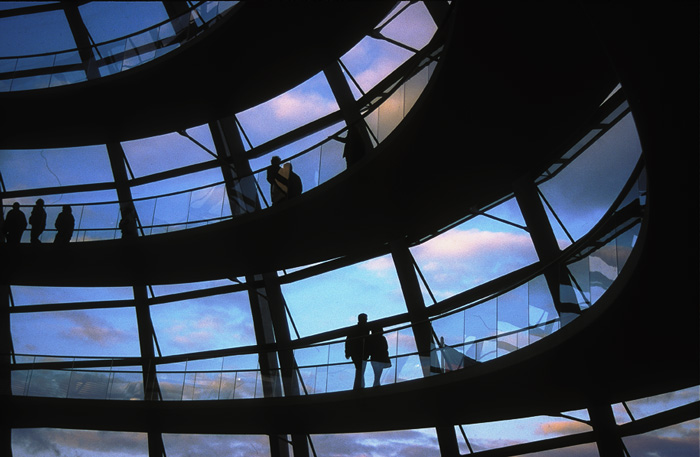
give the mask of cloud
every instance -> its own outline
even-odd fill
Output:
[[[312,436],[313,443],[318,454],[330,457],[364,457],[376,456],[393,457],[421,457],[435,455],[440,455],[436,437],[433,430],[405,430],[399,431],[347,434],[319,435]]]
[[[473,228],[469,229],[454,229],[418,246],[411,251],[432,290],[438,298],[444,298],[452,295],[536,261],[537,256],[529,235],[516,233],[489,231]],[[376,274],[383,274],[395,269],[391,257],[381,257],[362,264],[362,268]]]
[[[61,332],[67,338],[80,340],[85,342],[94,343],[101,346],[107,347],[120,342],[126,341],[128,338],[127,332],[123,330],[115,328],[105,321],[83,312],[74,312],[68,313],[63,317],[73,323]]]
[[[333,100],[323,97],[320,93],[288,92],[276,98],[271,101],[271,109],[277,119],[284,120],[290,120],[308,122],[338,109],[337,103]]]
[[[169,313],[169,319],[176,318],[167,325],[156,325],[162,349],[172,344],[177,352],[182,351],[187,352],[232,347],[248,344],[255,344],[255,335],[249,312],[247,314],[236,307],[220,308],[215,305],[204,310],[197,306],[191,309],[183,309],[175,313]],[[164,330],[158,331],[158,327]]]
[[[145,455],[147,451],[147,437],[145,433],[135,433],[77,430],[55,429],[12,429],[12,441],[13,453],[16,457],[27,456],[37,457],[52,456],[82,455],[79,450],[108,453],[115,452],[120,452],[124,455]]]
[[[539,427],[535,430],[535,434],[542,435],[552,435],[561,436],[571,434],[586,432],[592,430],[589,426],[583,423],[574,421],[553,421],[540,424]]]

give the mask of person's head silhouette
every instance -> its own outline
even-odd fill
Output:
[[[358,316],[358,323],[364,324],[367,323],[368,318],[367,314],[363,313],[360,313]]]

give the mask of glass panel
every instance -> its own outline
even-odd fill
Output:
[[[653,456],[657,455],[664,456],[685,456],[694,457],[699,455],[700,443],[700,419],[695,419],[671,426],[638,435],[628,436],[623,438],[623,442],[629,453],[633,457]]]
[[[317,455],[322,456],[348,456],[352,455],[375,456],[406,456],[439,457],[440,453],[435,429],[417,429],[415,430],[405,430],[381,432],[351,433],[315,435],[311,436]]]
[[[101,56],[99,63],[99,71],[101,76],[106,76],[121,72],[123,65],[123,54],[126,48],[127,42],[126,40],[120,40],[102,45],[96,47],[96,57]]]
[[[161,392],[164,401],[178,401],[182,400],[184,388],[185,376],[185,372],[162,372],[158,371],[157,376],[158,382]],[[164,368],[158,367],[159,371]]]
[[[87,77],[85,71],[79,70],[80,71],[65,72],[63,73],[51,74],[50,87],[55,87],[60,86],[86,81]]]
[[[437,319],[432,322],[433,329],[438,338],[444,339],[444,343],[451,346],[460,345],[464,342],[465,322],[464,311],[441,318]]]
[[[98,357],[102,356],[107,357],[136,356],[140,355],[135,310],[131,308],[116,308],[114,309],[103,309],[17,314],[11,314],[11,326],[14,348],[19,353],[34,354]]]
[[[128,455],[132,457],[148,457],[148,437],[146,433],[75,430],[49,428],[22,428],[20,429],[12,429],[12,455],[16,457],[24,456],[41,457],[70,456],[75,457],[85,457],[99,455]]]
[[[406,111],[404,101],[404,86],[402,85],[386,100],[378,107],[378,127],[376,135],[379,142],[384,141],[389,135],[399,124],[402,121]]]
[[[574,239],[578,239],[592,228],[609,208],[628,179],[642,152],[639,140],[631,114],[628,114],[563,170],[554,178],[539,185],[540,189]],[[557,221],[551,220],[553,226],[557,225]]]
[[[18,78],[14,79],[11,86],[11,91],[18,91],[40,89],[49,87],[50,79],[50,75],[39,75],[30,77]]]
[[[343,156],[344,144],[337,141],[330,141],[323,144],[320,149],[318,184],[321,184],[338,175],[346,169],[346,162]]]
[[[126,300],[133,299],[133,289],[130,287],[86,287],[82,288],[74,287],[52,287],[30,286],[11,286],[11,290],[14,306],[35,305],[39,304],[60,303],[78,303],[94,301],[121,300]]]
[[[168,16],[161,2],[91,2],[79,6],[79,12],[94,42],[100,43],[138,32],[166,20]],[[128,7],[124,6],[128,3]]]
[[[324,75],[320,73],[289,91],[259,105],[242,112],[236,115],[253,146],[257,146],[319,118],[338,110],[338,106]]]
[[[423,48],[430,40],[433,36],[437,29],[432,17],[423,2],[418,2],[410,5],[391,21],[384,26],[381,30],[382,35],[418,50]],[[390,16],[395,13],[391,12]]]
[[[181,457],[198,455],[221,456],[266,456],[270,455],[269,437],[265,435],[203,435],[199,434],[193,435],[164,433],[162,436],[165,452],[170,457]]]
[[[412,56],[412,52],[382,40],[366,37],[340,58],[364,92],[367,92]],[[348,83],[357,99],[361,94],[356,88],[354,83],[348,79]]]
[[[143,374],[139,371],[131,372],[123,371],[113,372],[109,393],[109,399],[118,400],[144,400],[143,379]]]
[[[0,168],[7,191],[48,187],[108,182],[113,182],[113,177],[105,146],[101,145],[80,147],[34,150],[0,150]],[[46,198],[46,204],[55,202]],[[91,173],[85,173],[88,168]]]
[[[122,145],[130,167],[136,177],[140,177],[205,162],[216,160],[211,154],[191,140],[177,133],[168,134],[125,142]],[[187,130],[187,134],[213,152],[215,148],[208,126],[204,125]]]
[[[75,48],[75,43],[63,9],[33,14],[5,17],[0,20],[0,56],[12,56],[38,54],[60,51]],[[38,29],[42,33],[37,33]]]
[[[50,370],[32,370],[27,395],[41,397],[49,397],[66,398],[71,375],[69,371]]]
[[[68,394],[68,398],[95,399],[107,399],[108,393],[111,382],[111,372],[102,370],[98,371],[76,371],[71,372]]]
[[[567,419],[544,416],[534,416],[534,417],[474,424],[463,425],[464,430],[475,453],[482,451],[501,448],[508,445],[514,445],[592,431],[591,427],[581,422]],[[573,452],[569,455],[597,455],[597,453],[589,454],[580,454]]]
[[[327,378],[328,381],[327,386],[327,392],[334,392],[348,390],[352,389],[355,375],[355,366],[351,363],[345,363],[340,365],[333,365],[329,366]]]
[[[579,306],[582,310],[590,307],[591,303],[590,267],[589,266],[590,259],[587,257],[584,258],[568,265],[567,267],[571,275],[572,279],[573,290]]]
[[[151,306],[151,315],[161,350],[164,355],[254,345],[256,341],[247,293],[240,292]]]
[[[528,326],[538,325],[538,327],[534,328],[529,331],[529,343],[536,341],[549,335],[559,328],[559,322],[550,323],[546,323],[558,318],[558,314],[554,306],[551,294],[544,276],[540,276],[528,282],[528,301],[529,309]]]
[[[498,297],[497,302],[498,324],[498,334],[509,333],[527,327],[529,318],[528,307],[528,289],[527,285],[523,285]],[[512,352],[528,344],[527,336],[527,332],[517,332],[512,334],[500,337],[498,341],[499,356]]]
[[[592,303],[596,302],[610,286],[617,277],[618,271],[617,266],[616,245],[614,239],[611,242],[591,254],[589,258],[591,290],[591,299]]]
[[[356,324],[358,313],[367,313],[370,321],[402,313],[406,310],[397,276],[390,256],[384,256],[282,286],[282,290],[300,335],[306,336]]]
[[[16,68],[16,71],[28,70],[37,69],[49,69],[54,65],[55,55],[49,54],[50,55],[45,55],[33,57],[25,57],[18,60]]]
[[[411,249],[412,253],[438,301],[444,299],[537,261],[537,257],[530,236],[521,230],[482,216],[478,216]]]
[[[631,412],[635,420],[639,419],[664,411],[695,402],[700,400],[700,387],[697,386],[655,396],[636,400],[628,401],[627,405]]]

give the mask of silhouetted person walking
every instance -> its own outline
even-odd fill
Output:
[[[352,359],[355,369],[355,376],[353,389],[360,389],[364,387],[364,373],[366,362],[369,358],[369,354],[366,340],[369,333],[369,328],[367,322],[367,314],[362,313],[358,315],[358,323],[349,333],[345,342],[345,355],[346,359]]]
[[[351,125],[348,129],[345,139],[340,138],[340,141],[344,141],[345,144],[343,152],[343,156],[346,160],[347,168],[349,168],[360,160],[361,160],[364,155],[364,150],[361,136],[354,127]]]
[[[24,214],[21,210],[18,201],[12,204],[12,209],[7,213],[3,227],[3,233],[9,244],[19,244],[21,240],[23,232],[26,230],[27,224],[27,220]]]
[[[53,243],[60,244],[66,244],[70,242],[73,234],[75,222],[71,207],[68,205],[64,205],[61,213],[57,217],[54,225],[57,230],[57,233]]]
[[[123,209],[122,218],[119,224],[122,239],[135,239],[138,235],[135,216],[133,208],[128,208],[124,210]]]
[[[380,385],[381,378],[383,370],[391,366],[388,350],[388,344],[381,327],[372,328],[370,337],[368,339],[369,353],[374,375],[374,379],[373,386],[375,387]]]
[[[47,216],[44,207],[44,200],[40,198],[36,202],[35,206],[33,208],[29,220],[30,225],[31,223],[31,243],[41,243],[39,237],[45,229]]]
[[[271,187],[270,188],[270,192],[272,204],[282,200],[286,197],[286,179],[283,179],[283,183],[280,175],[281,168],[280,164],[282,160],[277,156],[273,156],[271,159],[271,164],[267,169],[267,173],[266,178]],[[285,185],[285,191],[282,190],[281,185]]]

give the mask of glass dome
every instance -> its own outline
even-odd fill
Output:
[[[253,431],[219,421],[217,410],[294,401],[297,407],[357,399],[420,392],[430,383],[464,382],[498,365],[506,367],[545,352],[553,340],[565,341],[567,328],[582,328],[613,304],[635,261],[635,252],[647,224],[647,165],[630,104],[620,84],[596,105],[594,115],[576,129],[548,166],[488,201],[466,206],[450,195],[433,205],[459,207],[459,216],[418,238],[398,237],[367,250],[324,255],[324,260],[268,270],[228,271],[201,280],[148,282],[147,276],[129,278],[128,273],[152,268],[138,252],[156,244],[172,250],[197,238],[225,239],[250,220],[276,221],[350,182],[361,170],[372,168],[406,133],[445,73],[456,6],[434,2],[398,2],[388,15],[348,51],[307,80],[255,106],[199,125],[134,139],[55,148],[0,149],[0,193],[6,233],[19,210],[27,225],[13,244],[10,232],[1,245],[11,259],[51,258],[121,252],[124,276],[103,279],[107,259],[94,259],[93,275],[66,280],[59,271],[54,278],[38,265],[8,276],[10,398],[32,402],[63,400],[81,408],[160,404],[211,411],[211,419],[173,429],[66,418],[65,428],[30,419],[10,428],[12,455],[94,454],[133,455],[386,455],[472,453],[493,449],[501,455],[519,455],[521,444],[540,441],[542,453],[566,446],[565,452],[596,455],[593,410],[558,411],[559,416],[531,415],[525,418],[443,424],[436,421],[429,427],[349,427],[334,433]],[[43,91],[106,77],[146,64],[159,65],[158,58],[198,39],[244,9],[239,2],[8,2],[0,5],[0,92]],[[698,401],[698,388],[669,391],[665,396],[606,403],[619,425]],[[348,341],[370,341],[353,333],[361,314],[366,314],[373,332],[381,333],[387,342],[388,366],[350,360]],[[291,195],[291,181],[273,166],[275,157],[301,179],[301,194]],[[179,268],[194,279],[201,265],[184,262]],[[67,236],[62,224],[68,207],[73,223]],[[206,255],[221,258],[236,255],[223,248]],[[697,426],[697,419],[676,428]],[[37,36],[27,24],[45,31]]]

